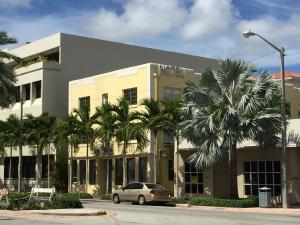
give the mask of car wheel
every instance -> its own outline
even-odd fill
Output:
[[[139,205],[144,205],[146,202],[145,197],[142,195],[138,197],[138,201]]]
[[[118,195],[116,193],[113,197],[113,200],[114,204],[119,204],[120,203],[120,199]]]

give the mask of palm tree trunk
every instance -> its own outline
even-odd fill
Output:
[[[69,192],[72,192],[72,157],[73,151],[72,153],[73,149],[72,145],[69,147],[71,148],[70,151],[70,157],[69,172]]]
[[[10,146],[10,155],[9,170],[9,178],[8,182],[9,186],[9,190],[11,187],[11,174],[12,160],[12,146]]]
[[[123,158],[123,186],[126,186],[127,184],[127,172],[126,167],[127,169],[126,163],[127,159],[126,161],[126,148],[127,142],[126,144],[124,140],[123,150],[123,154],[122,152]]]
[[[89,170],[88,172],[89,167],[88,158],[89,154],[88,153],[89,149],[89,145],[87,142],[86,149],[86,174],[85,189],[86,194],[88,190],[88,178],[89,172],[88,174]]]
[[[176,171],[175,186],[175,190],[176,188],[175,192],[176,196],[174,197],[178,198],[180,197],[179,194],[179,173],[178,175],[179,169],[179,151],[178,153],[179,147],[179,142],[178,138],[174,137],[176,144],[175,142],[175,146],[176,150],[175,148],[176,162]]]
[[[109,173],[110,175],[109,170],[109,159],[107,159],[107,172],[106,177],[107,175],[106,179],[107,177],[106,184],[106,194],[109,194]]]
[[[152,144],[154,145],[153,152],[153,174],[154,178],[153,181],[156,185],[157,181],[157,149],[156,142],[155,138],[156,140],[156,135],[154,135],[154,133],[151,129],[150,134],[151,132],[151,141],[153,140],[154,143]]]
[[[48,154],[47,158],[48,162],[47,171],[48,169],[47,174],[48,172],[47,177],[47,181],[48,185],[47,185],[49,189],[50,187],[50,145],[48,148]]]
[[[237,179],[237,150],[236,143],[234,143],[231,148],[232,148],[230,152],[231,152],[231,154],[229,164],[229,173],[230,177],[229,188],[229,198],[233,199],[237,199],[238,197]]]
[[[37,171],[36,176],[36,186],[39,187],[40,185],[41,171],[40,172],[41,164],[41,156],[42,155],[38,154],[36,156],[36,173]]]

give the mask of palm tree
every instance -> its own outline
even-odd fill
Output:
[[[14,99],[16,95],[15,91],[16,91],[15,87],[16,79],[14,75],[13,69],[12,65],[5,62],[5,60],[9,60],[20,61],[19,58],[13,55],[3,51],[0,51],[0,94],[1,92],[0,99],[0,107],[7,107]],[[7,33],[2,31],[1,33],[0,31],[0,46],[10,44],[15,44],[17,39],[11,38],[7,35]]]
[[[176,193],[175,191],[176,197],[179,197],[178,189],[179,177],[178,173],[179,167],[179,151],[178,153],[179,148],[181,131],[181,127],[180,125],[183,120],[182,114],[180,110],[181,104],[181,100],[182,99],[178,98],[174,100],[166,100],[162,102],[163,104],[164,109],[162,115],[163,127],[162,127],[165,134],[168,134],[173,136],[175,145],[174,146],[174,153],[176,156],[176,164],[175,168],[176,174],[175,179]]]
[[[55,131],[55,139],[56,139],[55,143],[61,143],[61,145],[57,147],[63,149],[66,146],[63,144],[67,143],[70,147],[70,155],[69,174],[69,180],[70,188],[69,190],[71,193],[72,189],[72,181],[73,176],[72,171],[73,171],[72,167],[73,153],[78,146],[80,141],[80,133],[77,129],[77,120],[72,114],[67,117],[63,119],[58,120],[56,124]]]
[[[9,173],[9,187],[11,184],[11,175],[12,157],[12,153],[13,147],[18,145],[19,143],[20,125],[20,121],[16,115],[12,114],[7,118],[8,119],[4,122],[5,121],[0,121],[0,137],[1,149],[5,150],[6,146],[10,148],[10,154]]]
[[[96,135],[100,142],[100,151],[103,152],[103,155],[108,156],[111,154],[112,146],[112,139],[113,141],[116,125],[116,117],[113,113],[112,109],[113,109],[112,105],[107,103],[108,104],[105,104],[100,107],[96,108],[96,112],[95,115],[96,119],[95,123],[99,126],[96,130]],[[109,188],[109,159],[107,159],[107,174],[106,179],[107,177],[106,186],[106,194],[108,194]]]
[[[41,171],[40,164],[41,166],[41,158],[43,152],[47,152],[47,158],[48,163],[47,170],[47,184],[50,188],[50,160],[51,146],[54,142],[54,130],[56,118],[52,116],[51,117],[48,113],[44,113],[39,116],[35,117],[31,115],[27,115],[27,119],[25,125],[27,132],[26,138],[29,144],[35,148],[36,152],[36,157],[38,168],[37,166],[36,183],[37,187],[40,185]]]
[[[243,61],[226,59],[227,60],[220,61],[215,70],[209,69],[202,74],[199,84],[189,82],[185,89],[185,101],[182,110],[186,119],[182,124],[182,134],[195,146],[196,152],[192,155],[191,160],[196,166],[201,168],[210,166],[220,159],[226,156],[229,162],[230,184],[229,198],[238,198],[237,185],[237,144],[249,139],[256,141],[262,146],[271,148],[278,140],[277,134],[281,132],[280,112],[277,108],[272,107],[272,101],[277,94],[278,87],[269,74],[264,71],[260,71],[256,79],[249,79],[253,74],[255,67]]]
[[[90,111],[89,107],[81,107],[81,108],[73,110],[73,115],[76,119],[76,123],[75,126],[78,131],[81,134],[82,142],[86,144],[86,174],[85,191],[87,192],[88,185],[89,181],[88,173],[89,169],[89,149],[93,150],[94,148],[94,144],[96,137],[95,131],[93,127],[95,123],[96,116],[90,114]]]
[[[154,147],[153,151],[154,153],[153,159],[154,173],[154,183],[157,183],[157,177],[159,177],[159,162],[157,167],[157,135],[159,131],[163,129],[163,120],[162,111],[160,108],[160,102],[151,98],[149,99],[143,99],[141,103],[141,105],[145,107],[145,111],[141,113],[141,119],[143,124],[146,128],[150,130],[151,141],[154,141],[153,145]]]
[[[127,174],[126,167],[127,169],[126,160],[126,155],[130,140],[136,139],[137,145],[137,150],[143,150],[146,146],[148,141],[147,139],[145,130],[141,123],[140,114],[136,111],[129,111],[129,105],[128,101],[124,98],[119,98],[116,105],[113,105],[113,112],[115,113],[116,119],[115,137],[117,142],[123,146],[122,150],[123,166],[123,185],[127,185]]]

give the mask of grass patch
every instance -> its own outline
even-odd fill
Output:
[[[102,200],[112,200],[112,198],[110,194],[104,194],[98,197]]]
[[[63,196],[69,196],[76,197],[80,199],[92,199],[93,197],[91,194],[82,192],[83,193],[71,192],[69,193],[64,193]]]
[[[188,201],[189,205],[204,206],[208,206],[227,207],[236,207],[240,208],[257,207],[258,205],[258,200],[257,198],[241,199],[223,199],[213,198],[197,197],[193,197]]]

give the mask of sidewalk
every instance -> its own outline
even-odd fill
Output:
[[[46,216],[44,215],[51,216],[95,216],[108,215],[109,213],[105,211],[102,211],[98,209],[94,209],[83,208],[79,209],[59,209],[39,210],[22,210],[18,211],[6,210],[0,210],[0,218],[1,216],[14,217],[22,217],[33,216],[31,217],[40,216]]]
[[[234,212],[253,213],[272,214],[285,215],[296,216],[300,216],[300,208],[290,208],[286,209],[280,208],[261,208],[257,207],[253,208],[241,208],[223,207],[203,206],[190,206],[187,204],[176,204],[176,207],[179,208],[187,208],[194,209],[211,211],[216,210],[230,212]]]

